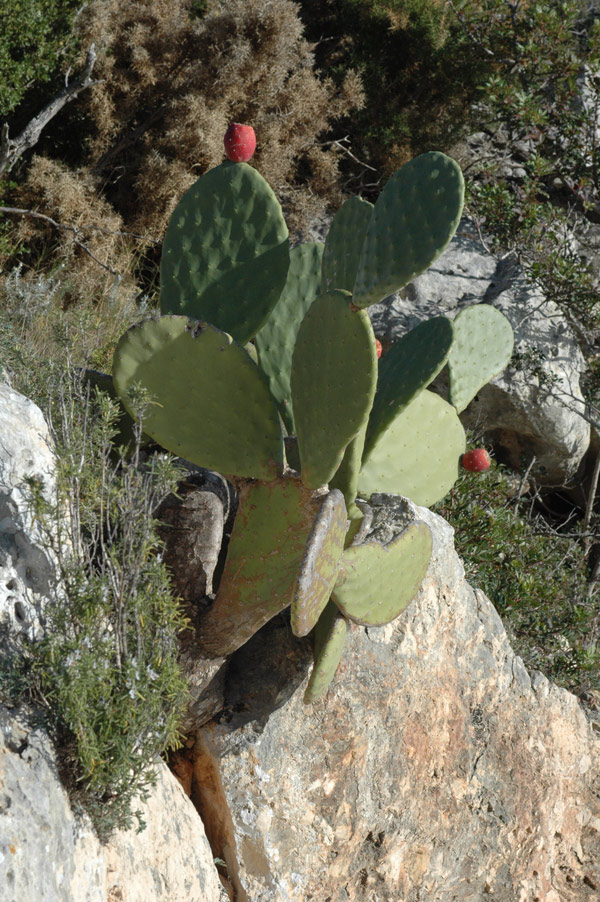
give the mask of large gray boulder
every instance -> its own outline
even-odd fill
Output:
[[[492,304],[508,317],[515,333],[515,363],[482,389],[461,417],[463,423],[492,441],[503,459],[516,469],[526,468],[534,460],[531,472],[538,482],[563,485],[575,474],[589,445],[590,430],[579,380],[585,369],[585,362],[574,335],[560,310],[526,279],[513,257],[497,260],[487,251],[472,222],[464,218],[451,244],[429,270],[392,298],[369,309],[375,332],[383,342],[396,340],[424,319],[441,314],[454,318],[465,307],[479,303]]]

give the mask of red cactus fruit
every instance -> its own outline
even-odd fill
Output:
[[[375,339],[376,350],[377,358],[380,359],[382,355],[382,346],[381,342],[377,339]]]
[[[251,126],[244,125],[239,123],[232,123],[228,128],[224,137],[224,142],[225,152],[228,159],[234,162],[246,162],[253,156],[256,146],[256,138],[254,130]]]
[[[462,457],[461,462],[463,468],[471,472],[481,472],[489,469],[491,461],[487,450],[483,448],[477,448],[465,452]]]

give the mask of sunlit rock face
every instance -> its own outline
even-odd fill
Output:
[[[198,744],[218,761],[223,791],[217,806],[227,806],[232,817],[228,845],[234,846],[240,884],[252,902],[327,900],[331,902],[448,902],[593,900],[600,893],[598,780],[599,742],[576,698],[548,682],[540,673],[529,674],[511,648],[500,619],[488,599],[465,581],[462,565],[453,548],[453,532],[445,521],[423,508],[412,509],[432,527],[435,553],[422,589],[407,610],[393,624],[375,629],[353,628],[340,668],[326,697],[310,707],[302,703],[310,652],[291,636],[283,618],[273,622],[245,646],[225,688],[229,706],[219,720],[201,730]],[[376,525],[382,542],[394,534],[394,499],[383,495]],[[264,692],[255,681],[262,674]]]

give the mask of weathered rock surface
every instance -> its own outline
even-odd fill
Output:
[[[28,717],[0,707],[0,884],[3,902],[122,902],[216,902],[223,898],[211,851],[200,818],[176,780],[164,764],[160,763],[158,781],[147,802],[140,804],[148,827],[139,835],[134,829],[118,834],[105,846],[99,843],[87,819],[74,814],[58,777],[56,755],[47,734],[40,725],[34,726]]]
[[[532,473],[539,482],[550,484],[567,482],[578,468],[589,445],[591,427],[580,414],[585,411],[579,380],[585,366],[584,359],[570,328],[556,305],[545,299],[541,292],[526,281],[521,270],[511,257],[497,261],[484,247],[473,224],[464,219],[450,245],[431,268],[391,299],[369,308],[376,335],[386,343],[395,340],[426,318],[441,314],[454,318],[464,307],[483,302],[492,304],[508,317],[515,331],[515,349],[521,359],[521,368],[511,367],[484,387],[461,417],[465,425],[484,432],[496,446],[507,463],[517,469],[526,468],[535,457]],[[540,371],[541,380],[532,370]]]
[[[600,743],[575,697],[549,683],[539,672],[530,676],[511,649],[499,617],[485,596],[465,582],[463,568],[453,548],[452,529],[436,515],[419,507],[415,512],[429,523],[434,537],[434,558],[419,596],[396,622],[379,629],[353,629],[342,663],[327,697],[310,708],[302,703],[309,647],[292,639],[283,621],[273,623],[249,643],[227,686],[228,709],[219,722],[202,729],[198,744],[218,759],[222,786],[214,807],[228,806],[232,822],[220,811],[223,844],[237,848],[238,899],[254,902],[417,902],[583,902],[600,898]],[[386,512],[375,517],[374,527],[384,541],[394,534]],[[264,695],[254,678],[264,679]]]
[[[39,630],[44,597],[48,592],[55,572],[51,558],[39,548],[40,535],[28,508],[26,477],[42,479],[50,494],[52,489],[54,462],[51,439],[47,425],[39,408],[0,380],[0,624],[13,634],[25,632],[33,637]]]
[[[88,820],[75,815],[59,779],[55,750],[40,721],[0,706],[0,897],[3,902],[219,902],[223,895],[210,848],[196,810],[166,766],[160,761],[158,781],[147,802],[138,804],[148,825],[145,831],[120,833],[105,847],[99,843]],[[10,639],[25,631],[31,636],[38,633],[43,622],[43,605],[55,575],[52,559],[39,548],[40,537],[28,509],[25,476],[40,477],[51,492],[54,461],[49,433],[39,408],[0,381],[0,623],[3,627],[0,659],[7,657]]]

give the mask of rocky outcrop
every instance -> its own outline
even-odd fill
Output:
[[[39,633],[43,602],[54,576],[54,567],[51,557],[41,549],[39,532],[29,509],[26,477],[35,477],[43,480],[49,498],[52,492],[54,463],[51,439],[47,425],[39,408],[0,380],[0,622],[13,633],[27,633],[30,637]]]
[[[541,673],[529,674],[511,648],[501,622],[488,598],[465,582],[463,568],[454,550],[451,527],[424,508],[413,511],[430,525],[434,538],[434,558],[419,596],[398,620],[383,628],[354,629],[333,685],[325,699],[308,708],[302,700],[310,648],[291,637],[284,620],[273,622],[234,657],[226,692],[228,707],[220,720],[203,728],[197,742],[202,762],[209,751],[219,766],[222,793],[215,806],[227,804],[232,821],[226,843],[237,853],[228,863],[243,889],[237,897],[258,902],[306,902],[311,899],[333,902],[483,902],[484,898],[500,902],[582,902],[600,897],[600,743],[576,698],[548,682]],[[374,525],[384,542],[394,535],[393,511],[398,502],[385,497]],[[204,818],[225,817],[208,809]]]
[[[600,895],[600,751],[598,738],[577,700],[536,673],[529,675],[512,650],[496,611],[483,594],[466,584],[449,525],[435,514],[392,496],[375,497],[371,536],[386,544],[415,515],[429,523],[434,539],[433,561],[417,598],[397,621],[382,628],[352,628],[345,656],[327,697],[309,708],[301,701],[311,662],[310,640],[293,638],[286,613],[272,621],[218,671],[222,711],[192,736],[174,763],[184,791],[160,761],[157,786],[141,807],[147,829],[117,834],[107,846],[99,844],[86,817],[73,812],[59,779],[56,753],[42,725],[25,718],[25,712],[0,710],[0,883],[8,902],[224,902],[212,855],[225,862],[230,898],[238,902],[484,902],[587,902]],[[16,520],[22,471],[9,453],[1,465],[3,501]],[[21,432],[20,449],[34,447],[42,425],[33,415],[29,446],[22,434],[27,401],[9,396],[15,418],[3,422],[8,433]],[[32,524],[18,520],[23,547],[36,547]],[[52,457],[47,448],[27,472],[40,475]],[[192,521],[200,508],[183,499]],[[1,536],[16,564],[14,546]],[[197,566],[205,571],[210,555]]]
[[[515,333],[515,364],[483,388],[461,417],[465,425],[485,435],[494,444],[503,460],[517,470],[525,469],[533,460],[532,473],[541,484],[563,484],[575,474],[589,445],[591,428],[584,417],[585,407],[579,381],[585,367],[585,361],[572,332],[560,310],[526,279],[513,257],[496,260],[485,248],[473,224],[465,218],[450,245],[429,270],[392,298],[370,308],[375,333],[384,342],[392,342],[426,318],[442,314],[452,318],[465,307],[479,303],[490,303],[507,316]]]
[[[87,817],[74,812],[59,777],[57,755],[39,712],[0,708],[0,896],[3,902],[216,902],[224,898],[202,823],[188,797],[163,762],[157,761],[157,783],[147,800],[137,804],[148,827],[140,834],[133,830],[116,835],[106,846],[99,842]],[[50,437],[42,414],[34,404],[0,382],[0,623],[2,630],[0,657],[6,662],[11,639],[24,632],[33,637],[43,629],[43,607],[55,574],[52,558],[40,548],[40,536],[29,512],[25,476],[41,478],[51,493],[54,462]]]
[[[100,844],[87,817],[74,813],[59,779],[56,753],[43,726],[32,718],[32,712],[12,711],[0,707],[0,884],[3,902],[141,902],[216,902],[223,899],[210,848],[200,819],[181,787],[165,765],[159,761],[157,783],[146,802],[138,802],[147,825],[142,834],[133,829],[115,835],[107,845]]]

